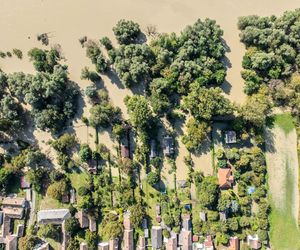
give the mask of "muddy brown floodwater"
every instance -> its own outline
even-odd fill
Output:
[[[228,47],[228,68],[226,82],[223,87],[231,100],[241,104],[245,97],[243,93],[243,82],[240,75],[242,57],[244,53],[244,47],[239,41],[239,32],[237,28],[237,20],[239,16],[254,14],[263,15],[280,15],[286,10],[291,10],[300,6],[300,2],[295,0],[175,0],[79,0],[0,0],[0,51],[7,51],[16,48],[21,49],[24,54],[33,47],[42,47],[36,39],[36,35],[45,32],[49,33],[50,44],[60,44],[68,66],[71,80],[75,81],[83,90],[89,83],[80,79],[81,69],[85,66],[92,66],[84,51],[77,40],[84,35],[92,39],[98,39],[106,35],[113,39],[112,28],[120,18],[135,20],[143,29],[149,24],[157,26],[158,32],[180,32],[186,25],[195,23],[197,18],[214,18],[224,31],[224,38]],[[33,73],[33,67],[25,55],[23,60],[12,58],[0,59],[0,68],[6,72],[22,71],[28,73]],[[132,94],[129,90],[120,88],[104,76],[105,85],[114,104],[121,108],[126,117],[126,110],[122,99],[128,94]],[[194,158],[197,167],[207,173],[212,173],[210,152]],[[180,142],[179,155],[177,161],[177,179],[186,179],[187,171],[181,159],[188,153]],[[86,129],[78,118],[74,123],[74,129],[79,139],[83,142],[94,140]],[[51,138],[49,134],[35,131],[34,136],[43,151],[49,150],[44,142]],[[82,105],[84,116],[88,114],[89,106],[85,101]],[[109,140],[109,136],[103,135],[100,140]],[[109,141],[107,145],[114,145]]]

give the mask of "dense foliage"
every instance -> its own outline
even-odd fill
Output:
[[[261,88],[269,88],[266,94],[272,98],[273,105],[278,106],[290,106],[294,114],[298,114],[300,105],[298,97],[299,93],[299,89],[294,81],[298,76],[300,61],[299,53],[300,51],[298,29],[299,31],[300,10],[286,12],[280,17],[273,16],[269,17],[249,16],[239,18],[238,26],[241,31],[240,37],[242,42],[247,46],[247,51],[244,56],[243,61],[243,67],[242,76],[245,80],[245,94],[252,95],[259,92]]]
[[[129,21],[122,19],[120,20],[119,20],[117,24],[113,29],[113,31],[117,39],[120,44],[128,44],[136,42],[138,37],[140,34],[141,33],[140,28],[138,24],[132,21]]]

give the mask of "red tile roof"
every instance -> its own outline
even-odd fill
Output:
[[[230,240],[230,250],[239,250],[239,241],[238,237],[231,237]]]
[[[231,169],[229,168],[219,168],[218,173],[218,179],[220,188],[231,188],[233,181],[234,181]]]

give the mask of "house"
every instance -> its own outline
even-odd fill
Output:
[[[127,228],[125,231],[124,229],[124,233],[123,238],[124,245],[122,249],[127,250],[133,250],[134,248],[133,230],[133,229],[128,230]]]
[[[213,242],[212,237],[211,235],[208,235],[204,241],[204,246],[205,248],[203,249],[208,250],[214,250]]]
[[[24,189],[30,188],[30,183],[26,181],[25,176],[21,176],[20,181],[20,186],[23,190]]]
[[[33,250],[49,250],[50,249],[50,245],[49,242],[43,242],[41,243],[37,244],[39,245],[34,246]]]
[[[78,220],[80,225],[80,228],[88,228],[89,226],[89,219],[87,214],[82,210],[81,210],[77,212],[75,216]]]
[[[204,212],[200,212],[199,216],[200,214],[200,219],[205,222],[206,220],[206,213]]]
[[[232,250],[237,250],[241,249],[239,247],[239,241],[238,237],[234,236],[236,237],[230,237],[229,244],[229,249]]]
[[[5,197],[2,201],[2,206],[5,207],[20,207],[25,208],[26,204],[26,200],[24,198],[16,197]]]
[[[75,189],[72,188],[70,191],[70,203],[73,204],[76,202],[76,193]]]
[[[96,218],[92,216],[88,216],[89,224],[89,229],[91,232],[95,232],[97,229],[97,224],[95,219]]]
[[[145,237],[140,236],[139,238],[138,245],[137,249],[140,250],[146,250],[146,241]]]
[[[5,239],[6,245],[5,250],[17,250],[17,242],[18,244],[17,236],[15,235],[8,235],[8,237],[7,235]]]
[[[41,224],[54,224],[59,225],[63,223],[63,221],[71,217],[71,213],[70,215],[69,209],[51,209],[47,210],[42,210],[38,211],[37,216],[37,222]]]
[[[3,207],[3,209],[2,210],[5,215],[11,218],[16,219],[22,219],[24,215],[24,208],[20,207]]]
[[[130,212],[126,212],[124,215],[123,219],[124,231],[123,242],[124,240],[124,249],[127,250],[133,250],[134,248],[133,230],[132,225],[130,220],[130,216],[131,216]]]
[[[144,236],[145,238],[149,238],[149,229],[147,228],[148,229],[144,229]]]
[[[194,242],[198,242],[199,240],[199,236],[197,235],[193,235],[192,238],[193,243]]]
[[[165,156],[169,156],[173,155],[175,150],[174,149],[174,143],[173,138],[169,136],[165,136],[163,139],[163,152]]]
[[[234,181],[234,180],[231,169],[229,168],[219,168],[218,171],[218,177],[219,187],[222,189],[226,189],[231,188]]]
[[[252,249],[256,249],[254,250],[260,249],[262,245],[260,239],[259,241],[258,235],[248,235],[247,238],[247,245]]]
[[[148,227],[148,223],[147,218],[144,218],[142,221],[142,229],[147,229]]]
[[[155,249],[159,249],[161,248],[163,243],[162,240],[162,227],[160,226],[153,226],[151,230],[151,238],[152,248]]]
[[[109,243],[107,242],[102,242],[98,244],[98,250],[109,250]]]
[[[61,202],[67,204],[65,203],[69,203],[69,194],[68,193],[64,193],[66,194],[62,195]]]
[[[219,215],[220,221],[226,221],[227,219],[227,215],[225,211],[221,211],[223,212],[219,212]]]
[[[16,232],[17,236],[18,237],[23,237],[24,235],[24,225],[22,224],[18,224],[17,227],[17,234]]]
[[[236,132],[231,130],[229,131],[225,131],[225,143],[228,144],[232,144],[236,143],[237,139],[236,141]]]
[[[97,167],[95,166],[89,166],[88,168],[88,172],[91,174],[97,174]]]
[[[2,232],[2,236],[5,237],[10,234],[11,226],[11,218],[4,213],[3,221]]]
[[[151,140],[150,145],[150,159],[152,159],[156,157],[157,156],[156,149],[156,141],[155,140]]]
[[[2,202],[2,210],[4,214],[8,217],[16,219],[22,219],[24,214],[24,211],[26,206],[26,202],[25,198],[15,197],[5,197]]]
[[[27,201],[32,201],[32,192],[31,188],[27,188],[25,191],[25,196]]]
[[[119,249],[118,245],[119,243],[117,238],[115,239],[113,239],[109,240],[109,250],[118,250]]]
[[[88,247],[86,243],[85,242],[81,242],[83,243],[80,243],[80,250],[88,250]]]
[[[191,230],[192,225],[191,222],[191,218],[190,214],[184,214],[182,217],[182,228],[187,231]]]
[[[191,231],[183,230],[182,230],[181,234],[181,238],[182,250],[192,250],[192,233]]]
[[[123,221],[124,229],[126,230],[130,230],[132,229],[132,225],[130,219],[130,212],[126,212],[125,214],[124,212]]]
[[[157,217],[159,214],[160,216],[161,210],[161,208],[159,204],[156,204],[155,209]]]
[[[161,223],[162,219],[161,216],[156,216],[156,218],[155,218],[157,223]]]
[[[167,242],[166,246],[166,250],[177,250],[177,237],[170,237]]]
[[[4,224],[3,223],[3,211],[0,211],[0,225]]]
[[[128,146],[126,146],[122,144],[121,147],[121,154],[122,158],[129,158],[130,154]]]
[[[185,180],[178,180],[177,183],[177,187],[180,188],[186,188],[188,186],[188,182]]]

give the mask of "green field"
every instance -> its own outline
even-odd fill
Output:
[[[274,119],[274,124],[282,129],[286,135],[290,132],[295,128],[292,116],[288,113],[284,113],[282,114],[278,114],[273,117]]]
[[[298,228],[295,220],[292,213],[292,196],[293,184],[294,186],[292,174],[287,170],[286,179],[286,199],[284,203],[284,208],[282,209],[275,208],[275,206],[271,204],[272,209],[270,217],[270,222],[271,228],[270,233],[271,243],[274,250],[296,250],[300,249],[300,232]]]
[[[271,198],[270,230],[270,238],[271,242],[272,250],[296,250],[300,249],[300,232],[292,212],[292,207],[293,191],[295,183],[294,182],[293,173],[289,170],[289,166],[290,162],[286,154],[285,166],[284,163],[282,167],[286,169],[285,185],[286,189],[286,195],[284,203],[282,208],[275,207],[274,203]],[[286,135],[294,129],[294,124],[292,118],[289,114],[282,114],[274,116],[274,125],[280,127]]]

